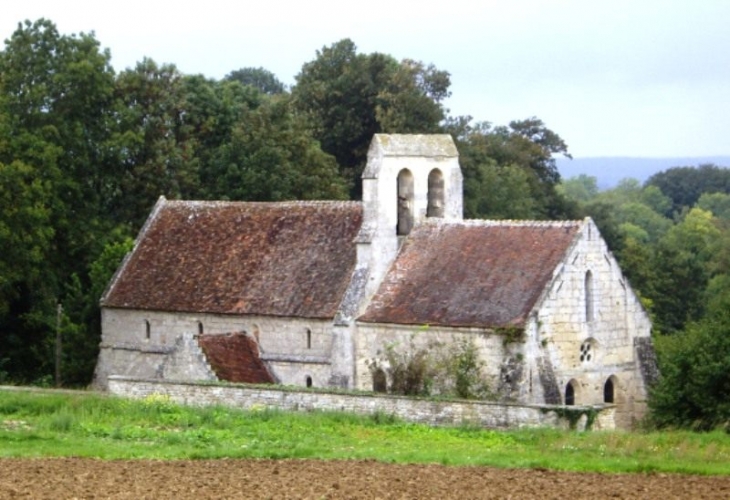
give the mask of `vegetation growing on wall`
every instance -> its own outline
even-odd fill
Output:
[[[417,334],[412,334],[406,345],[395,343],[387,344],[382,351],[382,359],[374,360],[370,365],[371,371],[383,370],[386,375],[388,392],[394,394],[420,396],[440,396],[467,399],[493,399],[493,392],[488,385],[484,372],[484,361],[479,358],[478,351],[473,339],[462,337],[448,344],[432,341],[425,345],[419,345],[416,339]]]

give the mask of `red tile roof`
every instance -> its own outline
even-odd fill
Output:
[[[199,344],[212,368],[219,380],[243,383],[274,383],[274,379],[259,356],[259,351],[255,340],[244,333],[233,333],[224,335],[201,335],[198,339]]]
[[[359,202],[293,202],[271,203],[170,201],[161,199],[141,233],[135,248],[114,279],[102,302],[103,306],[153,310],[330,318],[334,316],[347,287],[356,263],[356,248],[353,241],[362,223],[362,208]]]
[[[490,327],[522,326],[532,308],[550,280],[554,271],[572,245],[581,226],[581,222],[466,221],[462,222],[431,221],[416,227],[412,231],[360,321],[382,323]]]

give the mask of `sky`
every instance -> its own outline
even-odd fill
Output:
[[[110,50],[115,71],[132,68],[146,56],[159,63],[174,63],[181,72],[218,79],[242,67],[265,67],[286,84],[293,84],[303,64],[314,59],[319,49],[349,37],[362,53],[383,52],[399,59],[415,59],[450,72],[452,96],[445,102],[452,116],[465,115],[497,125],[536,116],[564,139],[575,158],[611,156],[650,157],[690,157],[730,155],[730,0],[465,0],[406,2],[399,0],[374,0],[354,2],[323,0],[259,2],[216,0],[197,2],[50,0],[5,1],[0,16],[0,39],[7,40],[22,20],[51,19],[63,34],[94,32],[102,47]]]

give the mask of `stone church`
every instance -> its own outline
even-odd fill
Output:
[[[377,135],[373,138],[363,176],[363,201],[225,202],[159,200],[102,298],[102,336],[95,385],[105,389],[109,375],[188,381],[218,380],[371,390],[383,387],[383,349],[390,344],[417,345],[468,339],[479,349],[490,383],[504,400],[527,404],[616,404],[616,425],[628,427],[644,414],[653,356],[649,319],[591,219],[558,222],[463,220],[462,176],[455,145],[449,135]]]

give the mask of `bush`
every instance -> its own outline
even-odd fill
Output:
[[[701,430],[708,430],[722,426],[727,429],[730,425],[730,311],[724,310],[702,321],[688,326],[685,331],[675,335],[656,339],[656,344],[660,371],[662,376],[656,386],[652,389],[649,401],[650,412],[650,422],[659,427],[685,427]]]
[[[431,342],[424,346],[417,346],[413,334],[407,346],[402,347],[397,344],[390,344],[385,347],[384,352],[386,360],[381,368],[376,362],[371,365],[372,370],[384,369],[389,383],[388,391],[395,394],[418,396],[440,395],[469,399],[481,399],[490,398],[492,394],[483,376],[484,361],[479,358],[478,350],[472,338],[461,338],[447,345],[437,342]]]

